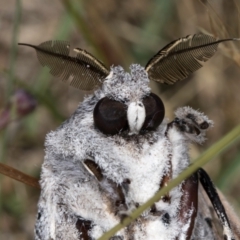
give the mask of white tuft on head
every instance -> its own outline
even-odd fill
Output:
[[[137,64],[132,64],[130,67],[130,73],[124,71],[124,69],[120,66],[111,67],[111,70],[109,74],[106,78],[103,84],[102,89],[104,95],[116,100],[126,102],[133,102],[136,98],[141,99],[150,94],[151,90],[149,87],[149,82],[148,75],[144,68]]]

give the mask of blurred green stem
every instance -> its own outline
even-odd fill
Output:
[[[216,183],[216,184],[220,190],[225,191],[227,190],[227,185],[228,187],[233,180],[234,182],[234,178],[235,180],[238,173],[239,175],[240,165],[240,154],[238,154],[231,163],[228,167],[221,172],[221,178],[220,176]]]
[[[5,94],[5,104],[7,103],[13,91],[14,82],[15,68],[17,49],[17,42],[19,26],[20,21],[21,17],[21,0],[16,0],[15,15],[13,27],[12,39],[10,51],[10,58],[9,69],[10,69],[7,82]],[[7,143],[8,141],[7,136],[8,138],[7,132],[7,128],[6,128],[1,132],[0,137],[0,163],[4,162],[6,154]],[[2,201],[0,197],[0,213],[2,209]],[[1,187],[1,183],[0,185],[0,196],[2,191]]]
[[[15,69],[16,60],[17,48],[19,25],[21,18],[21,2],[20,0],[16,0],[15,15],[13,27],[12,39],[11,43],[10,54],[10,63],[9,70],[10,68],[9,74],[9,78],[7,82],[6,97],[6,102],[11,95],[13,90],[14,81]]]
[[[94,39],[89,30],[89,26],[86,23],[82,15],[79,10],[81,5],[81,1],[77,1],[78,2],[78,6],[75,1],[66,0],[62,0],[62,2],[66,10],[72,18],[75,23],[77,27],[84,36],[85,40],[89,43],[89,45],[93,46],[97,56],[104,62],[107,62],[107,59],[105,59],[105,56],[100,48],[99,48],[94,40]]]
[[[13,29],[11,46],[10,51],[10,55],[9,72],[7,84],[5,94],[5,103],[7,103],[12,93],[13,89],[14,81],[15,68],[17,49],[17,42],[19,26],[20,21],[21,17],[21,2],[20,0],[16,0],[15,15]],[[0,139],[0,162],[3,162],[5,158],[6,153],[7,141],[7,129],[5,129],[1,132]]]

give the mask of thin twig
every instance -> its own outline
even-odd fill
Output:
[[[40,189],[39,180],[24,173],[13,168],[2,163],[0,163],[0,173],[11,178],[23,183],[30,186]]]

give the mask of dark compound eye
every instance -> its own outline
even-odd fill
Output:
[[[105,97],[99,101],[95,107],[94,112],[94,119],[95,127],[105,134],[113,135],[125,130],[128,129],[127,112],[126,105],[120,102]],[[160,125],[163,120],[165,113],[164,105],[160,98],[156,94],[151,93],[151,94],[143,99],[143,103],[146,111],[146,118],[143,125],[142,130],[154,130]]]
[[[105,97],[99,101],[95,107],[94,112],[94,121],[95,125],[99,130],[105,134],[112,134],[110,135],[116,134],[120,131],[126,130],[128,127],[127,119],[126,106],[122,103]]]
[[[160,125],[163,120],[165,113],[165,111],[163,103],[160,98],[156,95],[152,93],[151,94],[143,99],[143,103],[145,107],[146,113],[146,118],[142,128],[142,130],[154,130]]]

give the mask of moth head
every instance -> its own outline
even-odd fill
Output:
[[[130,65],[130,73],[125,72],[122,67],[112,67],[110,72],[103,84],[102,89],[105,96],[99,101],[95,107],[93,117],[94,115],[94,121],[95,127],[105,134],[113,135],[123,131],[128,131],[129,135],[143,133],[143,132],[155,130],[161,123],[164,117],[165,112],[163,103],[159,97],[151,92],[149,85],[149,80],[148,75],[144,68],[137,64]]]
[[[74,49],[76,56],[69,56],[70,50],[70,46],[68,42],[60,41],[48,41],[37,46],[21,43],[20,45],[30,46],[36,50],[38,58],[41,64],[50,68],[50,73],[64,81],[77,88],[88,91],[100,88],[102,95],[102,99],[96,104],[93,115],[95,127],[105,134],[116,134],[122,131],[128,130],[130,134],[136,134],[146,131],[155,130],[161,123],[164,117],[164,106],[160,98],[151,92],[149,86],[149,79],[158,82],[166,84],[173,84],[184,79],[192,73],[202,67],[203,63],[212,57],[216,51],[219,43],[226,41],[234,41],[239,39],[228,39],[218,40],[214,37],[200,33],[194,35],[190,35],[171,42],[150,59],[144,68],[136,64],[130,65],[130,73],[126,73],[122,67],[113,67],[109,70],[104,64],[89,53],[84,50],[78,48]]]

